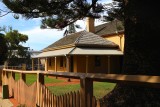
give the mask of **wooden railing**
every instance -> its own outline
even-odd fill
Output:
[[[36,92],[34,93],[36,97],[35,96],[36,100],[35,103],[37,106],[44,107],[100,107],[100,106],[99,102],[96,101],[94,96],[93,95],[93,81],[105,82],[120,83],[125,84],[129,84],[143,86],[155,87],[159,88],[160,84],[160,76],[156,76],[136,75],[129,75],[111,74],[107,74],[87,73],[77,73],[63,72],[59,72],[39,71],[27,71],[7,69],[3,69],[3,75],[2,73],[3,80],[3,84],[9,84],[10,94],[13,94],[13,90],[15,90],[13,87],[13,81],[15,78],[15,72],[20,73],[20,77],[25,83],[26,79],[26,75],[24,74],[36,74],[37,76],[37,81],[36,85],[37,86],[33,86],[35,90],[35,87],[36,87]],[[45,75],[52,76],[69,78],[80,79],[80,91],[78,92],[72,92],[72,94],[66,94],[69,96],[57,96],[57,97],[51,94],[49,90],[44,86],[44,77]],[[18,93],[17,95],[24,95],[26,86],[21,82],[20,83],[16,85],[19,90],[16,92]],[[8,77],[8,73],[11,73],[11,76],[13,80],[9,80]],[[27,102],[25,98],[23,102]],[[19,98],[17,97],[17,99],[22,99],[20,98]],[[77,100],[74,99],[78,98],[77,99]],[[35,102],[31,103],[34,104],[34,103]],[[10,81],[12,82],[7,82]],[[72,100],[67,100],[70,99]]]

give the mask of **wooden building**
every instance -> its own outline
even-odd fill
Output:
[[[72,34],[66,36],[61,39],[50,45],[46,48],[42,50],[43,52],[35,57],[39,59],[39,60],[43,60],[45,64],[45,71],[62,72],[73,72],[94,73],[119,73],[121,72],[122,62],[123,53],[120,48],[117,44],[106,39],[100,36],[104,36],[102,35],[97,35],[98,32],[95,30],[94,23],[94,19],[92,19],[88,18],[87,23],[87,31],[82,31]],[[101,31],[100,28],[99,31]]]

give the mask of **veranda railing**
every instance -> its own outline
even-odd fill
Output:
[[[79,73],[63,72],[59,72],[39,71],[27,71],[19,70],[7,69],[3,69],[2,80],[3,78],[3,84],[8,84],[9,88],[10,95],[14,96],[20,103],[35,107],[35,106],[44,107],[100,107],[100,105],[93,95],[93,81],[106,82],[129,84],[136,85],[154,87],[159,87],[160,85],[160,76],[156,76],[136,75],[131,75],[111,74],[86,73]],[[62,96],[56,96],[51,93],[44,85],[44,77],[45,75],[52,76],[70,78],[76,79],[80,79],[80,91],[76,92],[72,92],[68,94],[66,94]],[[37,81],[33,86],[29,87],[25,85],[26,78],[26,74],[36,74],[37,76]],[[15,83],[15,73],[20,73],[20,80],[16,85]],[[31,95],[23,99],[24,98],[21,98],[25,96],[29,94]],[[11,74],[10,79],[8,75],[8,74],[10,73]]]

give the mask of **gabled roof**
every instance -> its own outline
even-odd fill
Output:
[[[100,36],[90,32],[84,31],[80,31],[82,32],[79,32],[69,35],[66,36],[52,44],[47,47],[48,48],[43,49],[43,51],[48,51],[53,50],[59,47],[60,48],[64,46],[71,45],[77,47],[89,47],[96,48],[94,47],[99,48],[118,48],[118,45],[112,42],[101,37]]]
[[[49,50],[57,47],[68,45],[70,44],[74,44],[74,43],[80,35],[81,32],[79,32],[69,35],[66,36],[62,38],[50,45],[41,51]]]
[[[100,36],[114,34],[119,32],[123,32],[124,31],[124,27],[122,22],[118,20],[116,20],[106,23],[96,26],[95,27],[95,34],[100,35]]]
[[[111,48],[112,47],[113,48],[119,46],[114,43],[101,37],[100,36],[90,32],[84,31],[82,33],[81,31],[81,36],[79,37],[75,43],[76,46],[93,47],[100,47],[98,48],[103,47]]]

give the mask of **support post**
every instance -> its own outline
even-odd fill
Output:
[[[41,107],[43,105],[40,105],[41,100],[40,102],[41,99],[40,98],[41,93],[42,95],[41,91],[41,87],[39,86],[44,85],[44,75],[39,73],[37,73],[37,107]]]
[[[48,71],[48,59],[46,57],[45,62],[45,71]]]
[[[70,60],[70,56],[66,56],[67,64],[67,72],[71,72],[71,67]],[[70,81],[70,78],[68,78],[68,81]]]
[[[3,80],[3,82],[2,80],[3,85],[7,85],[8,84],[7,80],[8,82],[8,75],[7,71],[3,71],[2,73],[3,77],[2,76]]]
[[[57,72],[57,57],[55,57],[55,72]],[[56,78],[57,80],[57,75]]]
[[[81,100],[80,105],[81,103],[81,107],[92,107],[92,103],[93,91],[93,80],[89,79],[85,77],[81,77],[80,80],[80,88]]]
[[[7,83],[8,79],[8,72],[7,71],[3,71],[3,79],[4,81],[2,87],[2,98],[4,99],[8,99],[9,97],[9,92],[8,81]]]
[[[55,72],[57,72],[57,58],[55,56]]]
[[[34,59],[32,57],[32,71],[34,71]]]
[[[40,70],[40,59],[38,57],[38,69],[36,70]]]
[[[12,77],[15,81],[15,72],[12,71],[11,74]]]
[[[26,81],[26,74],[24,73],[20,73],[20,77],[25,83]]]
[[[110,56],[108,56],[108,74],[110,74]]]
[[[88,56],[86,56],[86,73],[88,73]]]

